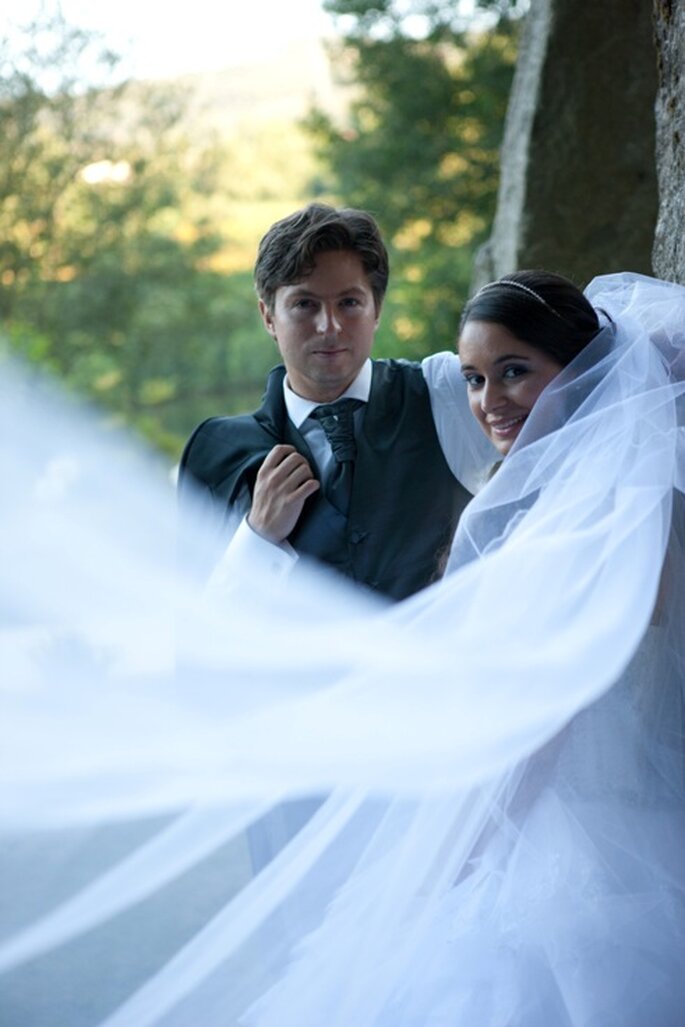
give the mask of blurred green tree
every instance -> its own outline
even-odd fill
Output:
[[[273,349],[261,330],[249,273],[224,274],[212,264],[226,242],[216,229],[210,199],[218,191],[224,156],[220,148],[189,143],[183,123],[183,105],[177,88],[117,80],[118,60],[94,34],[74,29],[59,16],[28,25],[22,39],[0,43],[0,317],[9,343],[27,359],[46,363],[71,385],[117,413],[117,418],[144,431],[153,441],[175,455],[191,427],[211,409],[241,410],[259,398],[266,370],[274,361]]]
[[[237,126],[231,136],[205,139],[202,123],[185,117],[188,84],[127,82],[118,59],[95,34],[71,27],[61,16],[39,19],[18,38],[0,40],[0,326],[13,347],[27,359],[50,365],[70,384],[139,429],[175,457],[192,426],[208,414],[251,409],[277,356],[259,321],[250,272],[256,241],[268,225],[314,195],[370,208],[377,214],[391,245],[394,275],[376,352],[414,357],[451,344],[460,306],[467,289],[475,247],[487,233],[494,206],[499,141],[515,50],[515,25],[507,16],[516,5],[512,0],[487,3],[491,22],[476,29],[457,17],[458,3],[330,1],[327,6],[338,12],[345,35],[336,59],[357,93],[344,125],[316,110],[308,126],[325,161],[319,169],[298,132],[282,124]]]
[[[332,52],[341,76],[357,82],[357,95],[343,124],[316,110],[307,121],[328,174],[317,186],[340,197],[345,203],[370,209],[378,218],[389,240],[392,260],[392,279],[378,341],[378,352],[416,358],[453,344],[460,309],[467,295],[475,250],[487,238],[494,213],[499,173],[499,149],[516,54],[519,15],[525,5],[518,0],[485,0],[467,14],[459,2],[430,2],[426,0],[327,0],[323,6],[336,17],[343,42]]]

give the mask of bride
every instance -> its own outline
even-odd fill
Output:
[[[24,381],[11,381],[3,401],[23,450],[3,447],[4,667],[2,743],[2,809],[8,884],[2,949],[4,1019],[24,1024],[195,1025],[410,1027],[477,1024],[489,1027],[681,1025],[685,1008],[685,983],[679,964],[685,941],[683,652],[682,455],[685,290],[627,273],[596,278],[584,296],[561,278],[521,271],[483,289],[467,306],[460,331],[461,376],[451,355],[432,357],[440,435],[456,468],[463,390],[476,419],[504,459],[462,518],[442,581],[390,611],[313,569],[286,583],[254,577],[210,609],[169,560],[173,529],[164,488],[117,440],[95,440],[96,428]],[[244,832],[279,801],[327,795],[304,827],[255,877],[244,856]]]

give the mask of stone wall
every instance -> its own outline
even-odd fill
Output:
[[[653,257],[655,274],[663,278],[685,284],[685,0],[654,0],[654,25],[659,81],[656,108],[657,127],[656,159],[659,187],[659,214],[655,237]]]
[[[623,269],[650,273],[657,208],[654,106],[657,86],[656,57],[649,0],[530,0],[509,107],[502,153],[500,193],[492,237],[477,259],[474,287],[519,267],[538,267],[561,272],[583,287],[594,275]]]

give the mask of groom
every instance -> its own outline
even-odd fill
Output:
[[[471,496],[449,471],[436,435],[428,388],[420,365],[403,361],[370,359],[388,278],[388,255],[376,222],[367,212],[314,203],[273,224],[260,243],[254,274],[262,320],[284,362],[270,373],[261,407],[251,415],[208,418],[191,435],[182,457],[179,480],[180,497],[199,501],[214,521],[206,570],[266,561],[275,570],[288,568],[300,555],[319,561],[366,587],[397,601],[421,589],[437,577],[439,555],[448,545],[461,511]]]

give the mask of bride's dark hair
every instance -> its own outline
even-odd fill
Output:
[[[593,339],[600,329],[597,313],[581,291],[568,279],[555,273],[538,270],[520,270],[509,274],[479,290],[465,306],[460,323],[460,331],[468,321],[483,321],[501,325],[519,339],[544,352],[565,367]]]

